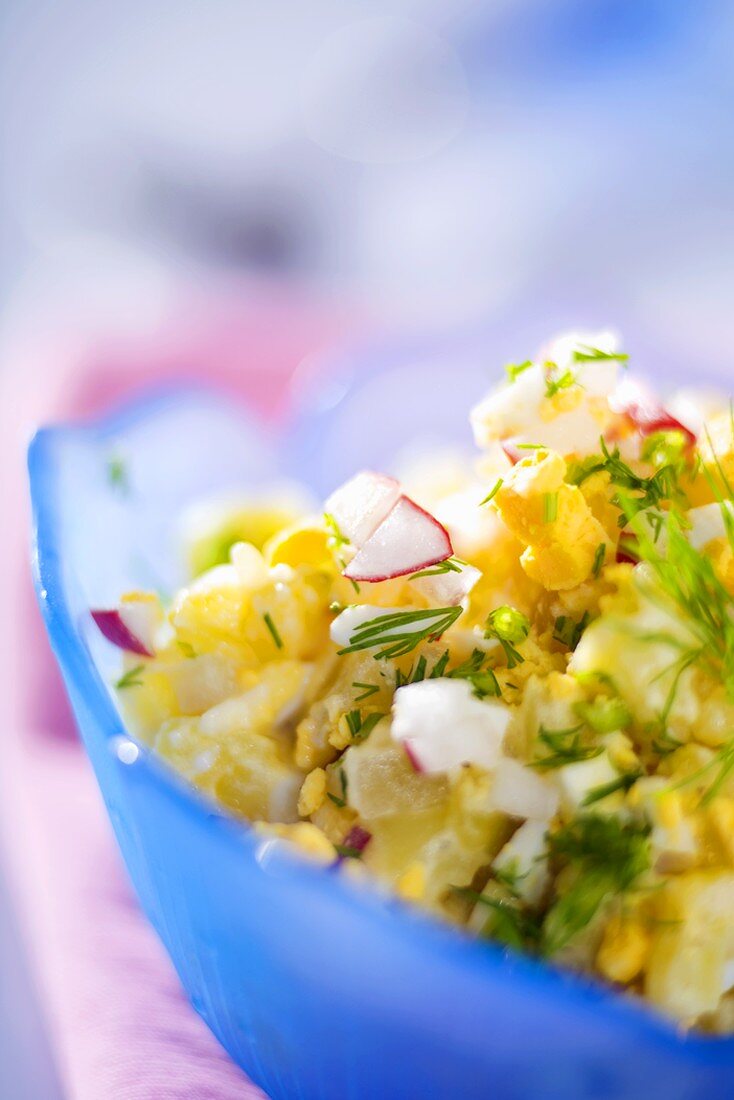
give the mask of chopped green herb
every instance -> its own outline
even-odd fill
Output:
[[[559,498],[559,491],[554,492],[548,492],[543,495],[543,521],[547,524],[555,522],[558,514]]]
[[[355,702],[360,702],[368,698],[379,691],[380,689],[379,685],[361,682],[353,682],[352,687],[361,690],[361,694],[355,697]]]
[[[468,900],[486,907],[490,912],[484,934],[508,947],[522,952],[537,948],[541,933],[540,920],[536,914],[522,906],[515,897],[507,898],[485,894],[467,887],[452,887],[454,892]]]
[[[139,675],[144,671],[144,666],[141,664],[130,669],[125,673],[116,681],[115,686],[116,690],[123,690],[132,687],[142,686],[143,682]]]
[[[599,577],[606,558],[606,543],[601,543],[597,548],[595,555],[592,571],[592,574],[595,579]]]
[[[350,846],[336,844],[334,846],[336,851],[341,858],[361,859],[363,854],[361,850]]]
[[[555,640],[564,645],[570,650],[575,650],[584,632],[590,621],[590,615],[586,611],[578,622],[571,618],[566,616],[560,616],[555,620],[553,636]]]
[[[488,656],[482,649],[474,649],[470,657],[460,665],[447,672],[447,677],[467,680],[472,686],[473,692],[478,698],[493,697],[501,697],[501,692],[495,672],[490,667],[483,667]]]
[[[333,546],[340,547],[350,544],[350,540],[343,535],[334,517],[331,513],[323,513],[323,521]]]
[[[504,484],[504,479],[500,477],[496,482],[491,490],[484,499],[480,501],[479,506],[481,507],[492,501]]]
[[[467,563],[455,557],[451,557],[433,566],[422,570],[410,576],[409,580],[415,580],[420,578],[446,574],[450,572],[461,573],[463,568]]]
[[[700,800],[701,806],[707,806],[720,793],[721,789],[734,770],[734,737],[719,748],[711,760],[688,776],[678,781],[671,786],[671,790],[676,790],[688,786],[709,775],[715,773],[712,780],[705,789]]]
[[[605,784],[594,787],[588,793],[582,802],[582,806],[587,807],[600,801],[612,794],[618,791],[627,792],[644,773],[639,770],[622,774],[617,778]]]
[[[597,733],[604,734],[627,728],[632,720],[632,716],[626,703],[619,697],[600,697],[592,702],[578,702],[574,708],[578,716]]]
[[[196,653],[192,645],[186,641],[178,640],[177,643],[178,647],[186,658],[191,659],[196,658]]]
[[[576,871],[576,876],[569,888],[554,901],[544,920],[541,950],[546,957],[556,954],[590,923],[607,899],[627,892],[650,866],[649,824],[632,821],[625,821],[613,816],[584,813],[548,837],[552,858]]]
[[[585,742],[582,735],[583,725],[570,728],[551,730],[541,725],[538,735],[538,739],[545,748],[549,750],[547,754],[537,758],[531,762],[533,767],[541,771],[553,770],[567,765],[584,761],[594,758],[603,752],[603,747]]]
[[[328,543],[330,547],[334,552],[334,557],[342,572],[346,567],[346,563],[340,552],[341,548],[350,544],[350,540],[343,535],[334,517],[331,513],[324,513],[323,518],[324,525],[329,535]],[[356,594],[360,592],[360,585],[351,578],[348,578]]]
[[[363,718],[360,709],[354,709],[346,714],[346,721],[353,742],[358,743],[365,741],[382,718],[385,717],[384,713],[374,712]]]
[[[624,528],[640,512],[659,507],[666,502],[686,502],[680,486],[681,465],[675,464],[662,466],[650,478],[639,475],[622,459],[618,447],[611,453],[603,437],[600,441],[601,456],[592,457],[574,465],[569,469],[567,480],[578,487],[597,472],[606,472],[619,491],[612,499],[612,503],[620,510],[619,527]]]
[[[626,354],[613,352],[606,352],[598,348],[588,345],[580,344],[578,348],[573,351],[573,360],[580,363],[602,361],[614,361],[622,363],[627,363],[630,355]]]
[[[533,360],[527,360],[520,363],[510,363],[504,366],[510,382],[515,382],[518,377],[528,369],[533,366]]]
[[[569,367],[561,372],[555,363],[547,363],[546,387],[545,394],[546,398],[552,398],[560,392],[569,388],[576,384],[577,380],[573,371]]]
[[[450,658],[449,651],[445,650],[441,657],[436,662],[429,676],[429,679],[434,679],[441,678],[445,672]]]
[[[670,466],[680,466],[686,461],[689,444],[688,438],[682,430],[670,430],[651,433],[644,441],[641,451],[641,459],[657,467]]]
[[[493,610],[488,617],[485,629],[485,638],[493,638],[499,641],[507,660],[507,667],[512,669],[525,660],[515,647],[527,638],[530,630],[530,623],[526,616],[514,608],[506,605]]]
[[[344,769],[340,766],[339,771],[341,793],[341,797],[335,795],[329,792],[328,791],[327,796],[338,808],[344,808],[347,803],[347,778]]]
[[[375,659],[392,659],[407,654],[423,641],[440,638],[459,617],[463,610],[460,605],[440,608],[387,613],[368,620],[356,628],[350,639],[350,645],[338,651],[340,655],[376,648]]]
[[[263,615],[263,619],[270,633],[277,648],[282,650],[283,646],[283,641],[277,629],[269,612],[267,612]]]

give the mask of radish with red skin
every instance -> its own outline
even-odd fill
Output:
[[[522,459],[524,457],[518,445],[511,440],[505,440],[501,442],[502,450],[513,466],[517,465]]]
[[[147,635],[149,631],[140,616],[140,607],[131,604],[129,608],[115,609],[101,609],[91,610],[90,614],[98,628],[105,638],[120,649],[146,657],[154,657],[154,651],[148,643],[148,637],[144,641],[139,635],[143,633]]]
[[[344,571],[344,576],[354,581],[377,582],[414,573],[439,564],[452,556],[453,552],[450,536],[442,524],[408,497],[401,496],[390,512],[360,549]]]
[[[683,434],[689,447],[695,446],[697,439],[696,433],[674,416],[662,405],[654,394],[638,383],[626,379],[619,387],[610,404],[614,411],[627,418],[640,434],[644,437],[660,432],[677,431]]]
[[[488,771],[494,770],[500,760],[502,743],[511,717],[511,710],[503,702],[479,700],[475,697],[471,686],[466,680],[438,678],[411,683],[398,688],[393,699],[391,737],[402,745],[415,771],[432,775],[445,774],[464,764],[474,764]]]
[[[416,774],[423,774],[424,770],[422,766],[418,755],[412,745],[411,740],[403,740],[403,746],[404,750],[410,764]]]
[[[402,493],[399,482],[391,477],[370,471],[362,471],[332,493],[325,503],[325,512],[333,518],[341,535],[358,548],[368,539],[393,508]]]
[[[361,826],[356,823],[350,830],[343,842],[343,848],[361,853],[363,852],[372,839],[372,834]]]

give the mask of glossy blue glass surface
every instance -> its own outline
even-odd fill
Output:
[[[467,937],[406,908],[371,887],[357,886],[260,838],[194,793],[144,748],[128,740],[109,685],[120,658],[92,627],[87,608],[114,602],[121,591],[143,585],[172,589],[183,576],[176,547],[180,509],[214,491],[260,484],[275,473],[298,473],[321,495],[364,462],[388,467],[414,433],[433,446],[466,437],[465,410],[487,382],[486,365],[468,352],[427,359],[406,346],[392,357],[381,356],[384,370],[354,380],[349,369],[317,398],[304,399],[301,415],[282,442],[265,437],[243,412],[205,390],[164,390],[100,422],[41,430],[32,443],[29,459],[35,527],[35,579],[47,626],[124,858],[142,905],[166,946],[192,1003],[237,1063],[275,1100],[425,1100],[628,1100],[660,1095],[669,1100],[708,1100],[734,1093],[734,1042],[679,1037],[672,1027],[630,1000]],[[107,467],[111,457],[124,459],[130,484],[128,494],[110,486]]]

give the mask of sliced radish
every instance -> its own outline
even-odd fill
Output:
[[[666,402],[668,410],[693,433],[700,437],[704,434],[707,424],[717,416],[727,411],[729,407],[729,400],[724,392],[710,388],[694,388],[678,389]]]
[[[120,649],[148,657],[154,657],[154,638],[159,616],[156,604],[151,600],[131,601],[124,602],[118,609],[93,609],[90,613],[96,625],[105,638]]]
[[[325,503],[325,513],[332,515],[341,534],[359,548],[371,535],[396,504],[401,494],[400,484],[394,478],[369,471],[364,471],[357,474],[334,492]]]
[[[344,571],[345,576],[355,581],[376,582],[420,571],[444,561],[454,553],[448,532],[435,518],[406,496],[401,496],[390,512],[363,545]]]
[[[691,446],[696,444],[697,436],[693,431],[668,411],[649,390],[637,383],[626,380],[618,389],[611,402],[612,408],[621,415],[626,416],[643,437],[659,432],[678,431],[684,435]]]
[[[502,441],[501,444],[502,450],[513,466],[517,465],[522,459],[526,456],[517,444],[511,440],[507,439]]]
[[[454,606],[460,604],[470,593],[482,575],[481,571],[470,565],[460,565],[460,571],[453,571],[417,578],[411,582],[425,597],[438,606]]]
[[[638,565],[640,559],[638,547],[639,545],[639,540],[634,534],[630,533],[620,538],[617,549],[615,559],[617,563]]]
[[[402,742],[407,757],[414,771],[418,774],[422,774],[424,769],[421,763],[419,752],[414,749],[411,739],[407,739]]]
[[[394,740],[404,745],[415,770],[431,774],[441,774],[463,764],[472,763],[491,771],[500,760],[502,743],[510,718],[510,710],[503,703],[477,700],[469,683],[463,680],[437,679],[422,681],[399,688],[393,700],[391,735]]]

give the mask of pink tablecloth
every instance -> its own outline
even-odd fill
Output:
[[[6,679],[1,697],[3,750],[0,771],[0,843],[65,1093],[70,1100],[242,1100],[263,1096],[230,1061],[185,1000],[175,974],[157,938],[142,917],[127,881],[91,770],[73,733],[71,719],[32,595],[27,564],[27,507],[20,443],[34,421],[100,408],[111,398],[153,376],[205,372],[229,387],[247,391],[266,415],[277,414],[287,382],[304,357],[332,341],[339,331],[334,322],[303,306],[269,300],[197,317],[196,323],[151,346],[98,348],[82,367],[74,355],[52,375],[36,359],[16,362],[13,375],[2,380],[8,391],[3,407],[12,414],[0,441],[7,501],[3,501],[4,535],[2,666]]]

